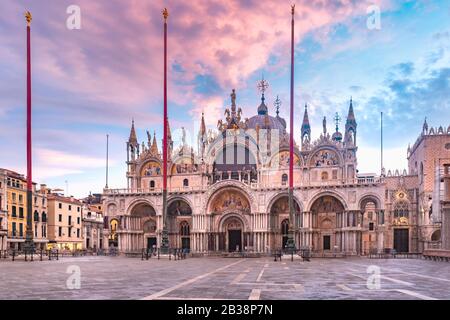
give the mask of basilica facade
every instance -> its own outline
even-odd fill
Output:
[[[233,89],[229,106],[225,111],[225,118],[217,121],[217,130],[207,130],[203,114],[195,150],[187,144],[183,136],[181,145],[174,149],[170,128],[168,128],[168,205],[166,221],[163,221],[162,172],[162,156],[156,137],[147,132],[147,141],[139,143],[133,121],[127,145],[127,189],[105,189],[103,195],[106,231],[111,246],[117,246],[121,253],[140,252],[143,248],[160,247],[164,222],[169,232],[169,246],[176,248],[185,248],[196,253],[208,253],[241,251],[269,253],[285,247],[290,226],[292,226],[296,248],[309,248],[315,255],[363,255],[389,248],[402,252],[418,252],[440,241],[440,224],[437,212],[433,217],[430,202],[433,197],[433,190],[420,189],[420,177],[427,154],[418,155],[410,148],[407,156],[411,158],[409,171],[362,175],[357,172],[357,123],[351,99],[342,133],[337,124],[329,131],[325,117],[322,132],[317,140],[312,140],[307,106],[305,106],[301,128],[301,141],[294,144],[294,221],[289,223],[288,187],[289,157],[289,134],[286,127],[286,120],[279,116],[278,108],[272,116],[265,102],[264,91],[253,116],[245,119]],[[442,166],[450,162],[448,155],[443,148],[438,157],[443,158]],[[450,128],[441,132],[440,139],[450,142]],[[424,140],[429,136],[428,127],[421,135]],[[422,159],[422,170],[417,167],[417,160]],[[430,173],[437,169],[430,165]]]

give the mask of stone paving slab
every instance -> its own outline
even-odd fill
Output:
[[[0,261],[0,299],[179,299],[268,299],[331,299],[335,300],[346,299],[450,299],[450,263],[411,259],[391,259],[383,260],[360,258],[332,259],[313,259],[309,262],[284,260],[276,262],[269,258],[230,259],[220,258],[193,258],[177,261],[151,259],[147,261],[135,258],[115,257],[65,257],[57,261]],[[369,266],[375,266],[380,272],[379,282],[380,286],[376,289],[368,289],[367,284]],[[81,272],[79,289],[70,289],[66,283],[75,275],[69,271],[75,268]]]

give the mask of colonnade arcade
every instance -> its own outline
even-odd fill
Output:
[[[246,191],[238,187],[228,186],[212,192],[204,208],[204,214],[193,214],[192,205],[189,200],[182,197],[169,198],[166,222],[169,234],[169,242],[172,247],[189,249],[194,252],[227,252],[242,251],[269,252],[285,247],[290,226],[289,205],[287,192],[276,195],[269,201],[267,208],[264,212],[257,212],[255,201]],[[296,248],[308,248],[317,253],[327,253],[366,254],[374,248],[384,248],[384,210],[380,210],[380,202],[378,198],[370,195],[362,197],[358,204],[358,210],[349,210],[344,200],[334,193],[323,193],[312,199],[306,210],[302,207],[303,203],[294,196],[294,235]],[[154,205],[145,199],[139,199],[129,206],[129,214],[122,216],[117,216],[110,220],[117,241],[120,251],[138,251],[144,248],[159,247],[160,235],[163,226],[162,215],[157,215]]]
[[[162,216],[156,214],[153,204],[145,200],[140,199],[130,206],[129,214],[111,219],[110,228],[110,233],[114,232],[117,236],[118,245],[120,251],[131,252],[135,252],[139,251],[143,248],[154,248],[159,247],[160,235],[160,230],[162,230],[163,223]],[[189,203],[182,199],[174,198],[169,200],[167,215],[167,225],[169,233],[169,242],[173,247],[190,249],[191,245],[192,213],[192,209]]]

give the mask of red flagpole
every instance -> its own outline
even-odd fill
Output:
[[[289,174],[289,187],[292,191],[293,187],[293,166],[294,162],[293,153],[294,137],[293,139],[294,131],[294,12],[295,4],[292,7],[291,38],[291,69],[290,92],[290,151]]]
[[[168,116],[167,105],[167,20],[168,14],[166,8],[163,13],[164,17],[164,116],[164,123],[163,136],[164,134],[163,143],[163,167],[164,165],[163,172],[163,190],[167,190],[167,120]]]
[[[294,21],[295,5],[292,5],[291,8],[292,19],[291,24],[291,68],[290,91],[290,144],[289,151],[290,155],[289,168],[289,199],[288,197],[289,205],[289,222],[288,239],[286,244],[286,248],[290,251],[291,255],[291,259],[293,260],[293,253],[296,248],[295,241],[295,236],[294,231],[295,225],[294,221],[295,221],[293,196],[294,176],[293,170],[294,162],[294,119]]]
[[[28,10],[25,14],[27,25],[27,136],[26,134],[27,140],[27,211],[26,228],[24,248],[25,252],[30,254],[31,261],[33,261],[34,248],[33,235],[32,194],[32,130],[32,116],[31,93],[31,40],[30,42],[31,34],[30,26],[32,19],[31,13]],[[27,261],[27,256],[24,257]]]
[[[32,155],[31,126],[31,117],[32,116],[31,109],[31,51],[30,30],[30,26],[31,18],[27,25],[27,190],[32,190]]]
[[[163,122],[164,126],[163,133],[164,137],[163,138],[163,228],[161,236],[161,252],[165,254],[169,252],[169,244],[167,224],[167,168],[168,146],[168,121],[167,98],[167,24],[168,12],[166,8],[163,10],[164,24],[164,114],[164,118]]]

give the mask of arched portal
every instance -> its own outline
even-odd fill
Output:
[[[130,238],[128,245],[131,250],[138,250],[142,248],[152,249],[157,247],[157,229],[156,212],[153,206],[147,202],[142,201],[135,204],[131,209],[130,213],[130,217],[126,219],[127,228],[134,231]]]
[[[176,198],[169,201],[167,212],[167,226],[169,234],[169,243],[171,247],[176,247],[186,249],[190,249],[191,239],[191,234],[190,232],[192,220],[192,210],[191,206],[188,201],[183,198]]]
[[[362,237],[362,254],[366,255],[372,252],[376,252],[377,248],[377,235],[376,231],[377,217],[380,213],[377,210],[377,204],[369,199],[361,203],[362,227],[363,228]]]
[[[188,221],[182,221],[180,224],[179,232],[181,239],[181,248],[186,250],[190,250],[190,225]]]
[[[312,244],[313,250],[321,252],[334,251],[334,252],[342,250],[343,244],[342,235],[338,229],[342,228],[343,224],[344,204],[335,197],[331,195],[324,195],[315,200],[311,207],[313,233]]]
[[[115,219],[111,219],[109,223],[109,237],[108,241],[109,243],[109,247],[117,247],[118,245],[118,235],[117,231],[118,231],[119,222],[118,220],[114,218]]]
[[[283,195],[274,201],[269,210],[270,214],[269,218],[270,220],[270,226],[272,231],[271,236],[270,246],[275,249],[283,248],[284,249],[286,245],[288,237],[288,231],[290,214],[289,209],[289,199],[288,195]],[[297,199],[293,198],[294,210],[294,216],[295,220],[301,220],[300,213],[301,215],[301,209]]]
[[[243,240],[244,224],[241,218],[237,216],[232,215],[224,220],[222,224],[222,231],[226,237],[226,244],[227,251],[232,252],[238,252],[242,251],[243,247]]]
[[[281,226],[282,244],[282,248],[284,249],[286,247],[288,239],[289,229],[289,221],[290,220],[286,219],[281,222]]]

